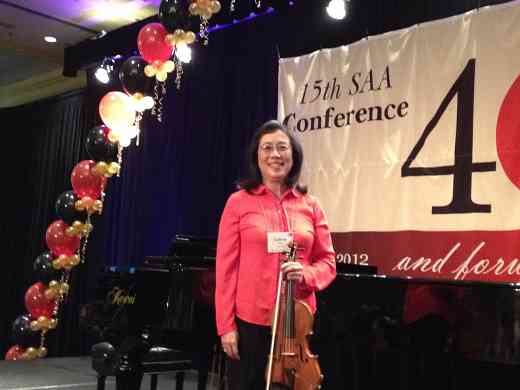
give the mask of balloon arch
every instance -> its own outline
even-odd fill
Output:
[[[165,82],[169,74],[176,71],[176,81],[179,88],[183,65],[174,57],[175,50],[194,43],[198,38],[190,28],[191,18],[195,16],[200,18],[199,38],[206,45],[208,41],[208,20],[222,8],[218,0],[162,0],[159,10],[159,23],[149,23],[140,30],[137,39],[137,45],[140,55],[128,58],[120,67],[119,76],[124,92],[112,91],[103,96],[99,104],[99,113],[103,124],[90,130],[86,140],[86,149],[91,159],[78,162],[71,172],[71,190],[63,192],[55,202],[56,219],[47,228],[45,239],[48,250],[39,255],[35,260],[33,267],[39,281],[28,288],[25,294],[25,308],[27,313],[19,316],[13,321],[12,336],[14,342],[5,355],[5,360],[30,360],[47,356],[46,334],[57,327],[60,307],[70,289],[69,280],[73,268],[85,260],[85,254],[89,236],[93,229],[92,215],[102,213],[107,180],[119,174],[122,164],[123,149],[131,145],[133,139],[138,145],[140,130],[140,121],[144,112],[152,109],[158,120],[162,120],[160,107],[156,107],[160,100],[159,91],[166,92]],[[153,89],[155,97],[148,95]]]

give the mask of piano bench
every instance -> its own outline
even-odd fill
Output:
[[[185,352],[157,346],[151,348],[143,357],[137,370],[142,374],[151,375],[150,390],[157,390],[158,382],[158,375],[166,373],[175,373],[175,390],[183,390],[185,371],[191,369],[193,365],[189,355]],[[98,372],[97,385],[97,390],[105,390],[106,376],[115,376],[119,378],[114,359],[115,356],[111,354],[113,348],[106,353],[107,349],[101,349],[105,354],[97,353],[93,347],[93,368]],[[139,382],[135,388],[141,388]],[[121,386],[125,387],[124,381]],[[121,387],[117,384],[117,388]]]
[[[175,372],[175,378],[176,390],[182,390],[185,376],[185,371],[192,368],[192,362],[185,352],[162,347],[152,347],[143,358],[142,364],[142,370],[143,374],[151,375],[151,390],[157,390],[158,373],[159,374],[171,372]]]

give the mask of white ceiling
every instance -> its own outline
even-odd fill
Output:
[[[62,67],[64,48],[95,36],[103,30],[110,31],[119,27],[144,19],[157,13],[160,0],[0,0],[0,88]],[[55,36],[59,42],[53,44],[46,43],[43,38],[47,35]]]

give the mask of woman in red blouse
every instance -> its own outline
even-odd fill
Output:
[[[260,127],[253,137],[248,154],[249,176],[240,182],[240,189],[229,197],[221,218],[217,246],[215,303],[217,328],[224,352],[239,365],[239,388],[250,390],[263,389],[270,335],[270,326],[275,300],[277,282],[284,251],[290,241],[294,241],[302,250],[298,252],[300,261],[283,263],[281,267],[285,278],[297,281],[296,288],[296,299],[305,301],[314,312],[316,308],[315,291],[325,289],[336,276],[335,255],[326,218],[322,209],[316,199],[307,194],[307,189],[298,183],[303,161],[303,152],[298,140],[277,121],[268,121]]]

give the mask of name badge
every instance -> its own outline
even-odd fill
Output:
[[[268,232],[267,235],[268,241],[267,239],[268,247],[268,253],[284,253],[289,251],[289,245],[292,243],[293,237],[292,233],[288,232]]]

